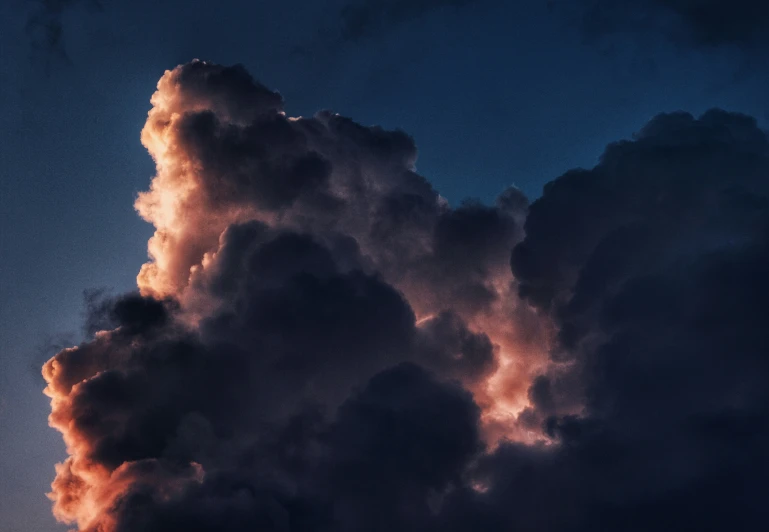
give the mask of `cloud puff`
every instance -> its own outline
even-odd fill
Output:
[[[52,407],[50,423],[62,433],[70,456],[58,468],[51,495],[56,516],[86,532],[201,530],[348,531],[367,530],[454,531],[755,529],[763,520],[769,417],[767,346],[769,239],[769,139],[750,117],[713,110],[697,118],[684,113],[657,116],[632,139],[609,145],[596,168],[568,172],[547,185],[542,196],[530,205],[517,189],[505,190],[493,207],[468,201],[452,209],[415,170],[416,147],[407,134],[363,126],[327,111],[310,118],[286,117],[280,96],[255,81],[244,70],[196,61],[167,72],[161,79],[141,138],[158,165],[150,189],[136,200],[137,211],[156,227],[136,293],[94,301],[87,321],[93,336],[81,345],[60,351],[43,368]]]
[[[243,276],[254,265],[241,263],[243,250],[253,249],[241,239],[263,239],[278,230],[310,235],[316,246],[325,246],[343,269],[377,274],[403,294],[423,326],[442,313],[453,312],[456,324],[491,338],[505,363],[515,357],[520,362],[503,365],[506,378],[524,382],[527,374],[541,361],[548,331],[528,306],[520,303],[508,264],[510,250],[521,238],[527,202],[519,190],[507,190],[494,208],[469,202],[453,210],[415,169],[416,149],[412,139],[403,132],[363,126],[331,112],[322,112],[311,118],[289,118],[283,113],[281,97],[253,80],[241,67],[223,67],[195,61],[166,74],[160,82],[141,138],[157,162],[158,172],[148,192],[140,194],[135,206],[141,215],[158,229],[148,245],[152,261],[144,265],[137,281],[144,295],[180,297],[191,314],[205,315],[232,297],[205,287],[212,275],[233,279],[222,268],[239,267]],[[519,409],[526,392],[524,387],[509,394],[510,409]],[[264,226],[263,236],[247,236],[260,225]],[[297,241],[283,245],[285,253],[292,253]],[[478,386],[478,395],[490,393],[485,383]],[[319,252],[305,260],[324,261]],[[274,275],[286,266],[276,263]],[[232,227],[248,223],[252,229]],[[295,260],[286,254],[285,263]]]
[[[286,117],[281,96],[253,80],[244,69],[194,61],[162,76],[141,138],[158,165],[150,189],[137,198],[136,210],[157,229],[149,244],[150,259],[138,276],[139,293],[113,297],[95,294],[89,299],[88,342],[60,352],[43,368],[52,405],[51,424],[63,433],[70,457],[59,468],[52,495],[56,516],[85,530],[164,530],[195,521],[201,527],[251,528],[299,510],[306,518],[353,530],[384,514],[394,523],[412,515],[427,520],[443,493],[462,479],[467,463],[486,446],[520,434],[514,415],[526,406],[528,380],[547,366],[548,321],[518,298],[508,253],[523,237],[522,226],[528,203],[517,189],[506,190],[494,207],[469,201],[453,209],[415,169],[416,147],[406,133],[364,126],[327,111],[310,118]],[[357,471],[372,486],[367,494],[355,488],[342,470]]]
[[[486,460],[480,468],[491,488],[486,495],[465,498],[470,517],[490,505],[494,521],[524,528],[552,530],[749,529],[765,517],[757,497],[768,462],[765,447],[769,426],[769,397],[763,383],[769,375],[766,328],[760,325],[769,315],[769,286],[762,272],[769,262],[766,241],[769,217],[769,139],[750,117],[713,110],[698,118],[682,113],[657,116],[631,140],[610,145],[595,169],[571,171],[546,186],[543,196],[532,204],[526,224],[526,239],[513,251],[512,266],[524,297],[554,317],[559,334],[551,355],[561,365],[533,384],[531,412],[559,443],[551,448],[508,446]]]

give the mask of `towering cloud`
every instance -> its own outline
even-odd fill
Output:
[[[610,145],[596,169],[572,171],[552,182],[531,206],[515,188],[502,193],[493,207],[469,201],[452,209],[415,170],[416,146],[405,133],[364,126],[327,111],[310,118],[287,118],[280,95],[255,82],[244,69],[194,61],[163,75],[141,138],[157,163],[157,175],[135,204],[139,213],[156,227],[135,293],[93,302],[88,320],[94,337],[79,346],[58,352],[43,368],[52,405],[51,424],[63,433],[70,457],[58,466],[52,494],[55,516],[87,532],[164,531],[553,530],[745,529],[763,515],[762,479],[767,469],[767,338],[769,193],[769,140],[750,118],[714,110],[698,118],[683,114],[659,115],[632,140]]]
[[[140,528],[163,527],[172,506],[197,511],[207,504],[224,504],[211,515],[235,513],[245,485],[264,490],[284,512],[287,504],[318,504],[355,530],[376,504],[388,516],[403,504],[416,505],[397,511],[428,513],[425,505],[463,477],[465,465],[487,444],[527,435],[514,418],[527,404],[527,382],[547,366],[548,321],[520,299],[509,266],[509,252],[520,239],[528,201],[515,189],[506,190],[492,208],[471,201],[452,209],[415,170],[416,148],[406,133],[364,126],[327,111],[310,118],[287,118],[280,95],[255,82],[242,67],[224,67],[195,61],[163,75],[141,138],[158,165],[150,190],[137,198],[136,210],[157,229],[148,246],[151,259],[138,274],[139,293],[91,304],[90,329],[104,328],[85,344],[59,353],[44,368],[53,407],[52,424],[63,432],[71,457],[60,467],[53,493],[56,515],[87,530],[135,530],[136,504],[148,506]],[[372,493],[364,497],[338,469],[371,471]],[[413,483],[401,496],[384,489],[379,474],[393,475],[390,484]],[[330,500],[316,500],[329,484],[340,483]],[[180,499],[157,515],[154,506],[168,497]],[[252,528],[258,515],[230,518]],[[407,422],[413,434],[386,434]],[[382,448],[382,438],[393,438],[398,449]]]
[[[411,138],[402,132],[363,127],[346,118],[325,111],[311,118],[287,118],[279,95],[256,83],[241,67],[225,68],[196,61],[164,75],[141,137],[159,167],[150,191],[139,196],[136,206],[140,214],[158,228],[148,247],[153,261],[144,266],[137,282],[144,295],[181,299],[190,319],[228,310],[242,299],[238,320],[254,299],[249,292],[262,289],[262,283],[278,284],[307,269],[320,268],[317,274],[362,272],[377,275],[405,296],[426,334],[416,342],[427,343],[435,363],[464,364],[463,378],[479,395],[501,393],[483,379],[501,365],[499,378],[524,382],[526,373],[538,364],[547,332],[528,305],[520,304],[508,263],[510,249],[521,239],[527,201],[515,188],[502,193],[495,208],[469,202],[453,210],[414,169],[417,151]],[[508,410],[521,409],[525,386],[506,399]],[[263,258],[267,252],[281,254],[275,258]]]

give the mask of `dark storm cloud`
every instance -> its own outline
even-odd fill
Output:
[[[141,138],[157,163],[157,175],[135,204],[141,215],[156,226],[148,261],[138,278],[140,292],[113,297],[102,291],[87,293],[86,342],[55,355],[43,369],[52,403],[51,424],[63,433],[71,457],[58,467],[52,495],[56,517],[86,530],[264,529],[349,530],[386,526],[428,526],[445,493],[464,481],[464,471],[485,444],[514,432],[514,420],[501,405],[525,399],[526,381],[544,360],[535,313],[519,302],[509,266],[509,252],[521,238],[527,202],[517,189],[506,190],[494,208],[469,201],[453,210],[414,169],[417,148],[406,133],[361,125],[328,111],[307,119],[286,117],[280,96],[252,79],[242,67],[224,67],[195,60],[163,75]],[[500,391],[489,383],[492,378],[518,380],[517,389]],[[506,418],[510,427],[490,435],[488,426]],[[508,365],[508,360],[529,345],[540,348]],[[514,316],[525,318],[526,328],[510,321]]]
[[[750,117],[713,110],[698,118],[682,113],[657,116],[631,140],[610,144],[595,169],[571,171],[550,183],[531,206],[516,188],[503,192],[494,207],[470,201],[452,209],[413,168],[417,150],[408,134],[363,126],[327,111],[310,118],[287,118],[278,95],[258,84],[242,69],[195,62],[167,72],[160,81],[142,138],[157,164],[157,174],[136,207],[156,228],[137,294],[92,299],[91,337],[79,346],[61,350],[43,368],[52,404],[51,424],[63,433],[70,457],[58,467],[52,495],[56,516],[85,532],[259,530],[302,532],[532,530],[551,532],[758,529],[766,519],[764,479],[769,472],[769,280],[769,139]]]
[[[477,427],[479,412],[468,393],[455,386],[441,383],[414,365],[401,365],[378,375],[343,404],[335,421],[326,424],[310,414],[296,419],[291,425],[272,435],[270,441],[251,445],[238,467],[211,475],[203,483],[191,482],[170,496],[165,496],[159,480],[175,481],[196,475],[194,468],[186,471],[168,460],[147,461],[134,465],[133,476],[139,479],[111,510],[119,523],[115,530],[173,531],[178,530],[227,531],[266,530],[410,530],[429,522],[432,514],[429,504],[430,494],[458,480],[465,464],[481,447]],[[293,482],[291,486],[282,485],[275,478],[292,470]],[[291,443],[289,449],[277,445]]]
[[[520,305],[509,266],[509,251],[521,239],[527,201],[517,189],[506,190],[494,208],[469,201],[453,209],[414,168],[417,152],[413,139],[404,132],[362,126],[347,118],[324,110],[312,117],[287,118],[279,96],[252,79],[242,67],[224,67],[197,61],[165,73],[141,138],[157,162],[159,171],[149,191],[140,194],[135,207],[157,229],[148,246],[152,260],[143,266],[138,281],[144,294],[180,297],[188,309],[207,317],[211,307],[236,296],[194,286],[199,279],[204,285],[214,278],[228,279],[232,290],[238,290],[237,277],[213,273],[222,269],[257,267],[242,262],[251,244],[273,239],[282,231],[296,233],[290,242],[306,241],[308,254],[301,258],[329,271],[332,255],[343,274],[355,269],[370,276],[378,274],[404,296],[422,326],[443,312],[453,313],[466,329],[489,337],[499,357],[514,357],[516,351],[529,352],[529,361],[508,367],[521,384],[543,354],[543,330],[527,305]],[[514,403],[525,396],[525,383],[508,398]],[[286,235],[269,246],[291,250]],[[283,260],[263,276],[281,275]]]
[[[494,522],[544,530],[700,530],[749,529],[766,518],[765,506],[758,501],[766,489],[761,479],[769,466],[769,394],[763,384],[769,376],[769,334],[763,325],[769,317],[769,285],[763,272],[769,265],[769,141],[752,118],[713,110],[698,118],[682,113],[655,117],[633,140],[609,145],[596,169],[573,171],[546,185],[543,196],[532,204],[526,224],[526,239],[513,252],[512,265],[524,297],[553,316],[561,333],[552,355],[569,365],[535,381],[531,389],[532,409],[540,414],[546,429],[561,444],[550,450],[512,445],[502,448],[481,467],[492,487],[487,494],[469,496],[472,513],[490,507]],[[564,399],[582,397],[582,413],[568,414],[573,405]]]
[[[362,530],[418,530],[428,528],[438,508],[431,508],[431,496],[436,497],[452,484],[461,483],[466,465],[482,448],[478,426],[480,412],[469,393],[457,387],[437,382],[417,366],[402,365],[374,377],[364,391],[341,407],[330,437],[333,454],[331,461],[331,484],[336,492],[335,529],[347,531]]]
[[[376,526],[383,519],[395,526],[430,517],[430,498],[460,479],[468,460],[481,450],[478,408],[469,393],[455,384],[442,383],[420,367],[408,364],[378,371],[365,359],[388,347],[372,344],[380,339],[354,327],[367,321],[391,334],[395,328],[379,311],[375,318],[349,317],[363,305],[380,308],[387,300],[362,294],[353,302],[344,299],[345,286],[335,283],[313,303],[312,292],[293,310],[317,314],[308,329],[300,316],[301,338],[288,317],[262,324],[253,322],[236,334],[249,334],[249,348],[230,342],[232,329],[215,341],[209,328],[206,342],[178,325],[156,329],[164,320],[136,320],[123,307],[163,308],[152,300],[132,297],[113,306],[117,329],[79,347],[59,353],[45,368],[52,396],[67,394],[67,407],[56,409],[52,421],[57,426],[67,421],[67,441],[80,457],[61,466],[54,488],[58,496],[57,515],[79,518],[81,530],[182,530],[194,525],[194,530],[250,530],[259,525],[269,530],[319,529],[350,530]],[[314,403],[335,395],[323,387],[332,383],[346,398],[333,418],[314,408]],[[97,518],[77,514],[85,496],[103,503]],[[327,351],[324,342],[354,341],[355,354]],[[318,324],[350,325],[351,331],[315,331]],[[358,382],[362,391],[354,393],[344,382]],[[391,362],[407,356],[406,352],[389,354]],[[288,286],[280,305],[291,304]],[[102,484],[83,487],[106,474]],[[268,344],[276,338],[287,343],[281,347]],[[334,301],[332,309],[324,309],[324,301]],[[365,375],[374,375],[367,385]],[[316,345],[307,342],[314,335]]]
[[[712,48],[728,46],[748,50],[765,47],[769,42],[769,4],[761,0],[639,0],[624,2],[615,2],[611,0],[580,0],[576,3],[552,2],[560,9],[572,10],[576,7],[575,14],[589,39],[600,38],[616,32],[640,32],[663,35],[676,42],[704,48]]]
[[[83,332],[87,338],[91,338],[100,331],[112,330],[118,327],[123,327],[132,333],[157,328],[165,325],[169,313],[176,307],[172,300],[159,301],[142,298],[138,293],[131,293],[113,296],[105,289],[92,289],[84,291],[84,303],[85,307]]]
[[[420,357],[424,364],[440,368],[442,374],[448,374],[457,380],[469,378],[474,379],[488,374],[496,367],[495,346],[486,334],[471,331],[459,316],[450,311],[446,311],[429,320],[423,325],[421,339],[422,343],[419,347]]]

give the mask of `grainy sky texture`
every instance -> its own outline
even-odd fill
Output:
[[[769,139],[767,132],[766,8],[760,2],[640,0],[636,2],[360,1],[257,3],[35,1],[0,5],[0,459],[0,530],[9,532],[248,531],[550,531],[758,530],[765,521],[769,396],[769,313]]]

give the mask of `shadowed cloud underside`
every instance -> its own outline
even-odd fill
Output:
[[[751,117],[713,110],[698,118],[682,113],[656,116],[631,140],[610,144],[595,169],[570,171],[547,185],[541,198],[530,204],[516,188],[503,191],[493,207],[469,201],[452,208],[415,169],[416,147],[407,133],[366,126],[325,110],[309,118],[285,116],[281,96],[252,79],[244,69],[195,61],[167,72],[160,80],[141,139],[158,167],[149,190],[139,195],[135,208],[156,229],[136,292],[92,304],[93,337],[54,356],[43,369],[52,406],[51,425],[63,433],[69,456],[58,468],[51,495],[56,517],[87,532],[168,531],[404,531],[536,530],[540,531],[738,529],[762,522],[769,407],[768,315],[769,141]]]

